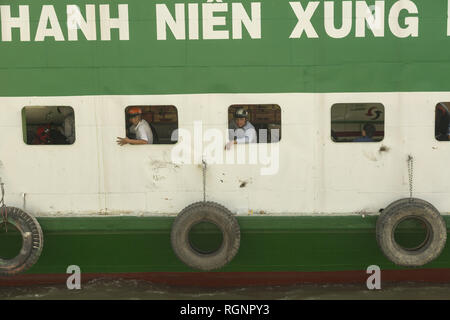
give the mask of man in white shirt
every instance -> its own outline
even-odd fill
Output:
[[[129,116],[129,121],[133,124],[130,128],[130,132],[136,134],[136,139],[124,138],[117,137],[117,143],[121,146],[128,144],[136,145],[141,144],[153,144],[153,135],[150,126],[146,120],[142,118],[142,112],[141,108],[137,107],[130,107],[127,112]]]
[[[256,131],[254,127],[248,120],[248,111],[242,108],[238,108],[235,113],[233,121],[229,125],[229,141],[224,148],[229,149],[232,144],[257,143],[257,138]]]

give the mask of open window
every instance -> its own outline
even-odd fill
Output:
[[[273,104],[257,104],[253,105],[233,105],[228,108],[228,119],[229,123],[228,127],[229,131],[229,141],[235,140],[238,143],[275,143],[280,141],[281,137],[281,109],[279,105]]]
[[[178,128],[178,115],[176,107],[171,105],[148,105],[144,106],[141,105],[137,106],[129,106],[125,109],[126,119],[126,134],[129,139],[143,139],[149,142],[147,144],[175,144],[178,140],[177,130]]]
[[[441,141],[450,141],[450,114],[449,112],[450,102],[441,102],[436,105],[435,110],[435,136],[436,140]]]
[[[340,103],[332,105],[331,109],[331,139],[335,142],[378,142],[384,140],[385,114],[385,110],[383,105],[379,103]]]
[[[76,138],[75,133],[75,116],[73,108],[69,106],[27,106],[22,109],[22,119],[23,139],[26,144],[31,145],[69,145],[74,143]]]

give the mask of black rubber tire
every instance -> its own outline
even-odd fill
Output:
[[[390,211],[391,207],[392,207],[398,204],[405,204],[412,201],[416,198],[404,198],[395,201],[391,203],[385,208],[382,210],[378,218],[376,223],[377,229],[378,231],[378,226],[381,221],[383,221],[385,214],[385,213]]]
[[[7,221],[18,229],[22,236],[22,247],[18,255],[11,259],[0,259],[0,276],[12,276],[24,272],[34,265],[38,260],[43,248],[43,232],[37,220],[31,215],[15,207],[6,207],[7,213]],[[1,217],[0,222],[2,222]]]
[[[398,200],[389,205],[380,215],[377,220],[376,227],[376,236],[378,244],[384,254],[389,260],[398,265],[403,266],[415,267],[422,266],[432,261],[437,258],[445,247],[447,236],[447,228],[444,220],[437,209],[429,203],[423,200],[414,198],[407,198]],[[424,242],[416,248],[412,249],[407,249],[400,246],[395,240],[394,236],[395,230],[399,223],[408,218],[418,219],[423,222],[427,230],[427,236]]]
[[[240,228],[236,219],[230,211],[221,205],[214,202],[199,202],[191,205],[182,210],[174,221],[171,231],[171,245],[177,257],[187,265],[195,269],[206,271],[218,269],[224,266],[230,262],[238,252],[240,244]],[[189,240],[189,233],[192,227],[201,222],[208,222],[217,226],[222,232],[223,239],[221,247],[214,252],[206,254],[199,252],[192,247]]]

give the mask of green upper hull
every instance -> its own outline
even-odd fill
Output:
[[[366,36],[362,38],[355,37],[355,22],[349,35],[342,39],[333,39],[326,34],[324,27],[324,12],[322,0],[311,20],[319,38],[309,38],[304,34],[298,39],[288,38],[298,21],[288,1],[261,0],[261,39],[251,39],[244,27],[242,40],[175,40],[172,34],[168,31],[168,40],[156,40],[156,20],[155,1],[144,0],[128,2],[129,28],[129,40],[119,40],[118,29],[111,32],[111,41],[100,41],[100,28],[97,22],[97,40],[88,42],[80,31],[77,41],[67,41],[66,6],[74,1],[63,0],[5,1],[1,5],[10,5],[12,17],[19,15],[18,5],[29,5],[30,17],[30,41],[21,43],[18,29],[13,30],[11,42],[0,42],[0,96],[126,95],[147,94],[227,93],[348,92],[450,91],[450,81],[446,80],[450,72],[449,56],[450,41],[447,35],[447,0],[414,0],[419,14],[408,14],[404,9],[401,13],[399,20],[401,26],[405,26],[405,17],[419,17],[419,33],[417,37],[397,38],[389,30],[388,18],[389,10],[396,1],[390,0],[385,1],[385,37],[375,37],[370,30],[366,30]],[[48,37],[42,42],[34,42],[42,5],[54,5],[65,41],[57,41],[52,37]],[[77,1],[84,16],[85,4],[96,4],[96,19],[99,20],[98,5],[105,3],[97,0]],[[341,25],[342,8],[340,0],[335,3],[336,28]],[[227,26],[217,26],[221,30],[231,30],[231,13],[231,9],[226,13],[215,13],[227,17]],[[114,0],[109,1],[112,17],[117,17],[117,4],[127,2]],[[164,2],[174,15],[174,4],[181,1],[168,0]],[[249,13],[250,3],[243,2],[244,6]],[[309,3],[301,0],[304,7]],[[368,6],[376,1],[367,1]]]

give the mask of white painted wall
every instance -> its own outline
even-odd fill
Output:
[[[195,121],[203,120],[204,128],[217,128],[226,133],[228,106],[235,104],[279,104],[282,110],[282,138],[280,144],[280,168],[276,175],[260,175],[261,165],[208,165],[206,182],[207,200],[219,202],[238,214],[248,214],[251,209],[255,215],[261,210],[273,214],[327,214],[374,213],[396,199],[409,196],[407,157],[410,153],[414,158],[414,196],[429,201],[444,213],[450,212],[450,175],[448,171],[450,160],[450,142],[439,142],[434,139],[434,112],[436,103],[450,100],[450,93],[338,93],[334,94],[214,94],[192,95],[46,97],[0,98],[0,176],[5,184],[7,205],[22,208],[38,216],[53,214],[176,214],[186,206],[203,198],[201,167],[197,164],[175,165],[171,162],[171,152],[175,145],[118,146],[115,141],[118,136],[125,136],[125,107],[131,105],[174,105],[178,108],[179,128],[193,131]],[[385,139],[379,143],[333,143],[330,138],[330,108],[335,103],[349,103],[378,102],[385,106]],[[73,106],[75,113],[77,138],[75,144],[67,146],[34,146],[23,143],[21,113],[23,106],[56,105]],[[388,152],[378,152],[382,145],[388,148]],[[241,181],[247,181],[246,187],[240,188]],[[248,146],[235,146],[248,150]]]

